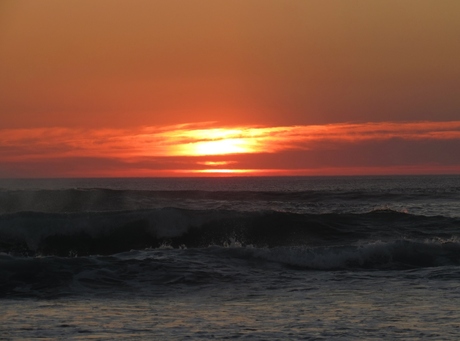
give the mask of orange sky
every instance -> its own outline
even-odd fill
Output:
[[[131,176],[244,175],[250,174],[273,175],[460,173],[460,37],[460,1],[341,0],[321,1],[236,0],[230,1],[200,0],[134,0],[130,1],[112,0],[3,0],[0,6],[0,177]]]

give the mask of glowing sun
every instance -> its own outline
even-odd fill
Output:
[[[176,145],[173,154],[192,156],[208,156],[233,154],[250,153],[254,152],[254,147],[255,147],[253,138],[247,134],[244,130],[236,129],[228,129],[220,128],[218,129],[206,129],[192,130],[184,132],[180,136],[182,140],[178,145]]]
[[[229,138],[225,139],[210,141],[203,141],[195,143],[191,148],[192,154],[197,155],[222,155],[227,154],[246,153],[250,151],[245,140],[241,138]]]

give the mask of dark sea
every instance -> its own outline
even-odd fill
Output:
[[[384,176],[378,177],[272,177],[200,178],[0,180],[0,340],[34,339],[153,340],[247,339],[252,340],[376,340],[411,339],[460,340],[460,176]]]

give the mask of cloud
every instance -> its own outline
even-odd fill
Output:
[[[460,121],[445,122],[381,122],[263,127],[259,126],[242,126],[218,127],[212,122],[167,126],[145,127],[134,129],[96,129],[90,130],[63,128],[9,129],[0,130],[0,176],[14,176],[18,174],[33,176],[40,170],[41,176],[85,176],[89,174],[101,176],[139,176],[223,173],[296,174],[310,174],[313,169],[321,169],[330,174],[332,169],[355,170],[391,167],[409,170],[424,165],[426,170],[437,169],[444,172],[458,167],[456,152],[460,143]]]
[[[114,129],[97,129],[89,130],[62,128],[11,129],[0,131],[0,154],[3,160],[17,160],[29,158],[82,156],[87,157],[109,157],[125,159],[143,157],[164,157],[264,153],[275,153],[287,150],[304,150],[317,147],[318,143],[363,143],[367,141],[375,141],[393,139],[416,140],[445,140],[460,139],[460,121],[445,122],[400,122],[344,123],[340,124],[264,127],[245,126],[218,128],[209,127],[210,123],[205,123],[202,128],[197,124],[139,128],[130,130]]]

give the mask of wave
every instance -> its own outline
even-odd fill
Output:
[[[406,269],[426,267],[433,267],[455,265],[460,265],[460,243],[457,238],[447,240],[438,239],[434,240],[414,240],[402,239],[386,241],[373,241],[344,246],[322,247],[279,247],[270,249],[247,248],[242,251],[251,257],[277,262],[298,269],[332,270],[347,269]]]
[[[256,202],[295,202],[313,206],[318,203],[337,202],[371,202],[377,205],[381,203],[425,200],[428,198],[432,200],[459,201],[458,190],[428,191],[419,190],[415,191],[399,190],[386,191],[378,190],[372,190],[340,191],[336,190],[306,191],[223,191],[181,190],[158,191],[146,190],[122,190],[95,188],[88,189],[36,190],[0,190],[0,213],[12,213],[24,211],[45,212],[51,213],[101,211],[111,211],[145,209],[189,200],[198,201],[218,202],[225,201],[229,202],[238,201],[251,203]]]
[[[58,213],[22,212],[0,215],[0,251],[28,255],[107,255],[135,249],[156,248],[162,245],[169,245],[173,247],[202,248],[211,245],[226,245],[236,240],[243,245],[252,245],[258,247],[346,245],[361,240],[407,238],[449,238],[460,235],[460,219],[440,216],[434,217],[419,216],[390,210],[378,210],[362,214],[301,214],[273,211],[245,212],[221,210],[191,210],[175,208],[112,212]]]
[[[90,293],[111,295],[118,291],[139,293],[153,291],[175,290],[176,285],[207,285],[221,283],[236,285],[254,281],[263,272],[264,278],[279,279],[279,275],[283,272],[283,277],[288,283],[290,277],[298,279],[304,271],[360,271],[367,270],[402,271],[418,269],[437,269],[424,272],[424,277],[449,278],[460,279],[460,242],[456,240],[414,240],[400,239],[391,241],[372,241],[345,246],[316,247],[298,246],[283,246],[272,248],[259,248],[252,246],[242,246],[237,243],[227,247],[211,246],[201,249],[176,249],[168,248],[135,250],[110,256],[64,257],[51,256],[43,257],[18,257],[0,253],[0,296],[29,296],[52,297],[73,294],[86,294]]]

